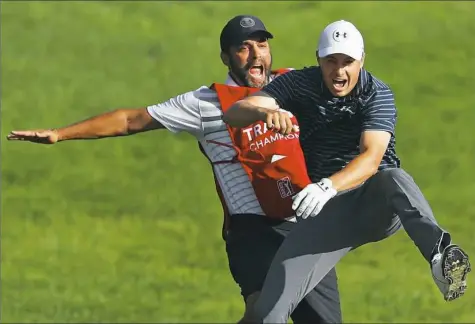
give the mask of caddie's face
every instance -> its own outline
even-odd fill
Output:
[[[364,57],[361,61],[344,54],[332,54],[322,58],[318,58],[318,62],[321,68],[325,84],[332,94],[337,97],[342,97],[348,95],[356,86],[359,76],[360,71],[363,66]]]
[[[243,85],[249,87],[256,87],[260,88],[266,85],[269,81],[271,73],[272,58],[269,44],[266,37],[256,37],[243,41],[241,45],[231,47],[228,55],[229,61],[227,65],[228,66],[233,77]]]

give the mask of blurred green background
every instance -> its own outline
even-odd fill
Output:
[[[1,63],[2,91],[1,123],[2,175],[1,210],[2,221],[1,310],[2,322],[95,322],[236,322],[244,311],[240,294],[229,273],[221,233],[222,211],[215,191],[210,168],[191,136],[153,132],[125,138],[69,142],[46,146],[4,141],[11,129],[58,127],[114,108],[142,107],[226,78],[226,70],[219,60],[219,34],[226,21],[236,14],[258,14],[273,33],[274,67],[299,67],[315,64],[314,52],[320,31],[330,22],[342,18],[356,23],[365,37],[367,55],[366,68],[393,87],[399,111],[397,148],[405,167],[415,178],[432,205],[440,223],[475,257],[474,229],[475,157],[475,94],[473,90],[475,15],[475,2],[152,2],[44,2],[1,2]],[[464,298],[446,304],[432,281],[429,268],[405,233],[401,232],[386,241],[364,247],[346,257],[338,266],[344,322],[475,322],[475,288],[473,279]]]

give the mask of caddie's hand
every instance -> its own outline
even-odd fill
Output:
[[[267,128],[272,130],[283,135],[289,135],[293,130],[294,126],[291,119],[291,115],[288,111],[273,110],[267,109],[265,119],[266,125],[267,123]]]
[[[293,201],[292,208],[295,211],[297,216],[305,219],[310,216],[313,217],[317,215],[322,209],[325,204],[338,193],[332,186],[332,183],[330,179],[325,178],[317,183],[313,183],[308,185],[301,191],[297,194],[292,197]]]
[[[59,138],[57,131],[53,130],[25,130],[23,131],[13,131],[7,135],[7,140],[16,141],[27,141],[35,143],[44,144],[54,144],[58,142]]]

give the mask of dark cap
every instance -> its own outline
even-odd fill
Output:
[[[264,24],[258,17],[250,15],[240,15],[231,19],[224,27],[221,33],[220,38],[220,45],[222,51],[227,51],[230,46],[239,44],[250,37],[257,33],[261,33],[267,38],[272,40],[273,36],[266,28]]]

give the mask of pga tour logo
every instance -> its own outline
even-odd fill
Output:
[[[294,193],[291,182],[289,177],[285,177],[277,181],[277,184],[281,197],[284,198],[288,197],[294,194]]]

